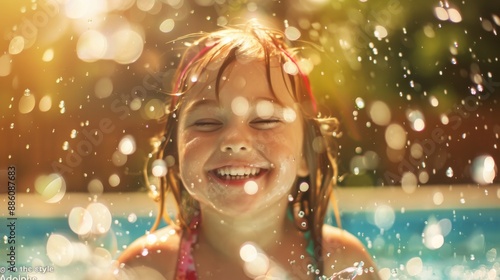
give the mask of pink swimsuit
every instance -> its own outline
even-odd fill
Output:
[[[194,261],[192,253],[193,245],[196,244],[198,237],[198,233],[201,222],[201,215],[197,214],[192,219],[189,226],[189,230],[184,231],[181,238],[178,259],[175,280],[197,280],[198,278]],[[305,232],[305,236],[308,241],[308,246],[307,251],[310,256],[314,259],[313,244],[310,231]],[[292,219],[291,213],[287,216]]]
[[[190,230],[183,232],[180,244],[178,261],[176,275],[175,280],[197,280],[197,275],[193,257],[192,252],[193,245],[196,244],[198,236],[198,231],[201,219],[200,220],[200,215],[196,215],[190,223]]]

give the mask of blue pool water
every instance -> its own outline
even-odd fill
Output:
[[[379,268],[383,271],[385,279],[500,279],[500,257],[496,255],[500,250],[500,209],[459,209],[457,210],[415,211],[396,212],[381,228],[380,222],[374,221],[374,214],[370,212],[356,212],[342,213],[342,223],[344,228],[358,237],[367,247],[375,259]],[[67,218],[35,218],[23,217],[17,219],[16,238],[16,266],[52,265],[46,254],[46,244],[51,234],[60,234],[81,247],[104,248],[110,253],[109,257],[114,258],[131,242],[145,233],[153,222],[153,217],[138,217],[132,220],[125,217],[114,217],[110,230],[104,236],[77,236],[69,227]],[[77,279],[72,272],[89,269],[85,258],[76,258],[69,266],[53,268],[60,274],[72,273],[72,278],[47,278],[50,279]],[[4,239],[0,259],[0,267],[6,265],[8,249]],[[416,264],[418,274],[414,273]],[[438,227],[439,234],[435,234]],[[328,221],[335,220],[330,217]]]

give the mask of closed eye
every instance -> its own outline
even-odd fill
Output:
[[[259,119],[261,118],[251,121],[250,124],[251,126],[257,129],[271,129],[276,127],[280,125],[283,122],[279,119],[274,118],[264,119]]]
[[[198,120],[192,124],[198,131],[214,131],[221,127],[222,125],[223,124],[219,121],[210,119],[204,119],[200,120]]]

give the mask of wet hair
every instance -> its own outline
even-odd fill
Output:
[[[297,179],[292,189],[293,201],[290,202],[289,209],[293,215],[296,226],[300,231],[311,231],[314,248],[314,257],[319,269],[323,269],[322,252],[322,228],[330,201],[332,201],[338,225],[340,225],[336,202],[332,195],[333,187],[336,183],[337,170],[336,163],[337,146],[334,138],[339,124],[335,118],[321,117],[306,74],[301,71],[298,62],[297,49],[290,48],[286,38],[281,31],[264,27],[253,21],[245,25],[228,27],[212,33],[202,34],[185,52],[176,73],[167,111],[166,124],[157,155],[158,159],[172,158],[175,160],[167,160],[168,175],[161,177],[157,196],[160,206],[159,214],[153,228],[157,228],[162,217],[169,218],[165,213],[166,193],[172,193],[178,205],[178,215],[175,223],[184,230],[189,230],[188,226],[193,214],[197,209],[197,203],[185,190],[179,175],[177,141],[178,113],[182,105],[183,96],[190,93],[196,82],[192,77],[203,77],[208,69],[216,69],[215,91],[218,95],[221,81],[234,62],[257,59],[265,63],[267,82],[274,95],[271,74],[271,59],[279,61],[282,76],[290,94],[300,109],[304,127],[303,152],[309,172],[307,177]],[[308,189],[303,192],[299,189],[301,184],[308,184]],[[292,66],[292,71],[287,71],[285,65]]]

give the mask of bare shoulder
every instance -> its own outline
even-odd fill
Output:
[[[349,267],[357,267],[362,261],[364,273],[359,272],[356,279],[379,279],[377,270],[374,262],[367,250],[357,237],[342,229],[328,225],[324,225],[323,228],[323,252],[322,250],[325,274],[330,275],[337,273]]]
[[[126,250],[121,254],[117,261],[119,268],[119,273],[128,276],[123,279],[173,279],[175,274],[177,263],[181,233],[177,228],[168,226],[146,236],[141,237],[128,246]]]

